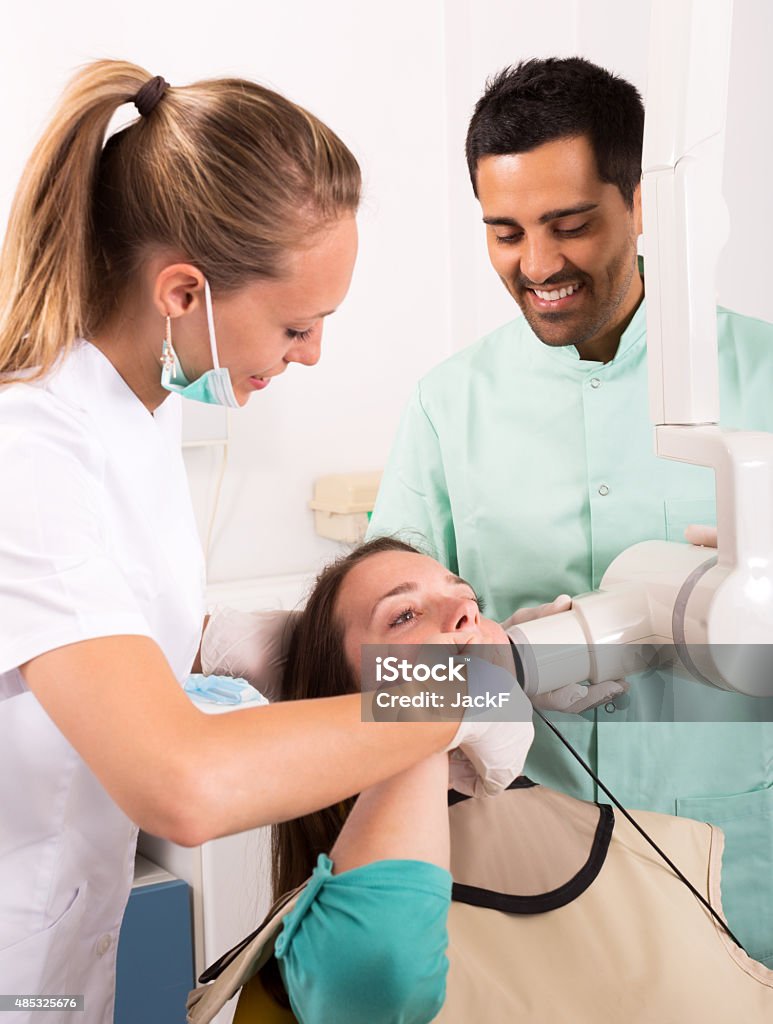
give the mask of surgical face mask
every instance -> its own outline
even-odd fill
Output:
[[[179,394],[188,399],[212,405],[219,405],[234,408],[240,407],[234,393],[229,370],[219,365],[216,342],[210,286],[205,278],[204,287],[208,329],[213,367],[191,382],[185,375],[171,341],[171,322],[168,316],[166,323],[166,334],[163,344],[161,361],[162,363],[161,384],[166,390]]]

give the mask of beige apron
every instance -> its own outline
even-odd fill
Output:
[[[500,796],[477,800],[450,795],[453,900],[449,915],[449,969],[446,1000],[437,1024],[566,1024],[638,1022],[649,1024],[770,1024],[773,1020],[773,972],[746,955],[622,815],[613,815],[611,807],[582,802],[521,779]],[[635,818],[720,914],[719,884],[723,833],[709,824],[647,812],[636,812]],[[270,957],[284,917],[298,898],[295,893],[249,937],[209,970],[216,980],[193,991],[189,998],[189,1023],[206,1024],[232,995],[245,985]],[[236,1015],[239,1024],[295,1020],[288,1011],[277,1017],[256,977],[247,987]]]

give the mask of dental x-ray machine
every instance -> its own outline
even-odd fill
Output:
[[[721,191],[732,0],[653,0],[644,140],[642,194],[647,277],[647,337],[650,403],[658,456],[713,468],[716,480],[718,551],[677,543],[649,540],[626,549],[608,568],[597,591],[574,598],[572,610],[523,624],[510,631],[523,661],[525,691],[531,697],[578,681],[602,682],[666,663],[676,654],[682,670],[703,684],[756,697],[773,696],[773,434],[720,430],[715,284],[718,258],[728,234],[728,215]]]

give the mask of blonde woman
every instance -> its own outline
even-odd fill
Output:
[[[102,60],[81,70],[70,83],[19,184],[0,263],[0,442],[3,488],[0,525],[0,992],[48,995],[83,992],[89,1024],[112,1020],[116,944],[131,880],[137,826],[187,845],[311,812],[400,773],[468,735],[454,723],[363,725],[357,695],[207,717],[196,711],[180,687],[197,654],[203,623],[203,566],[179,450],[179,396],[240,407],[294,362],[310,366],[319,359],[323,319],[342,303],[355,259],[360,174],[356,160],[332,131],[297,105],[250,81],[223,79],[174,88],[132,64]],[[127,102],[136,104],[137,118],[104,142],[112,115]]]

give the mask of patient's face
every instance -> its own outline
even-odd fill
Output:
[[[336,613],[345,626],[345,651],[350,664],[359,665],[361,644],[410,644],[427,642],[441,634],[457,634],[461,643],[467,641],[508,645],[507,636],[498,624],[482,616],[475,593],[470,585],[427,556],[401,551],[388,551],[374,555],[355,566],[348,574],[341,588],[336,605]]]

